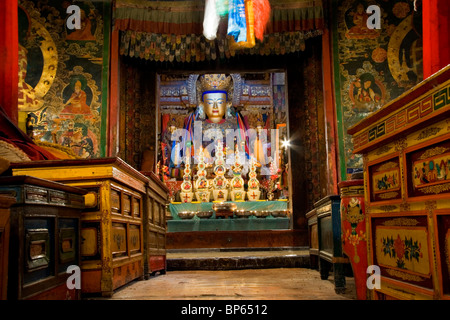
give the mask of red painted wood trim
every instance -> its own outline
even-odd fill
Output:
[[[447,0],[423,0],[422,4],[423,26],[423,58],[424,78],[427,78],[434,74],[449,64],[450,64],[450,43],[449,39],[450,27],[450,7]]]
[[[363,179],[359,179],[357,180],[353,180],[343,181],[339,183],[339,188],[349,187],[354,186],[364,186],[364,181]]]
[[[0,104],[5,110],[7,114],[14,124],[18,125],[18,53],[19,49],[18,44],[18,4],[17,0],[9,0],[5,1],[0,1]]]
[[[110,61],[110,72],[109,95],[108,129],[108,136],[107,157],[113,157],[117,155],[119,146],[118,140],[119,136],[119,123],[120,101],[120,87],[119,68],[120,64],[119,57],[119,30],[114,27],[111,34]]]

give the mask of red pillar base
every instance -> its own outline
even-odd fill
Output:
[[[450,42],[448,41],[450,32],[450,7],[447,0],[422,0],[423,22],[423,56],[424,80],[450,64]]]
[[[18,124],[18,4],[17,0],[8,0],[6,1],[0,1],[0,104],[14,124]]]

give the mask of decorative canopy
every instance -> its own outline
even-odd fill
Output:
[[[304,50],[305,46],[304,40],[311,37],[321,35],[324,25],[322,0],[270,0],[271,13],[263,41],[257,40],[255,48],[247,49],[233,49],[230,39],[226,34],[223,19],[216,40],[208,41],[203,35],[203,25],[205,1],[158,1],[136,0],[117,0],[114,16],[116,28],[121,31],[120,54],[155,61],[174,61],[183,62],[211,60],[233,57],[236,53],[268,55],[273,54],[279,55]]]

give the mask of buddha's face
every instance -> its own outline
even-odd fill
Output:
[[[208,93],[204,95],[203,100],[204,109],[205,113],[210,121],[214,123],[219,123],[223,118],[225,114],[227,106],[226,93],[215,92],[213,93]]]

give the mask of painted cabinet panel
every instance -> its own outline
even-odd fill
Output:
[[[354,152],[363,154],[364,164],[364,180],[366,211],[368,265],[379,265],[381,273],[381,289],[370,290],[370,297],[374,299],[443,299],[450,300],[449,256],[450,186],[450,101],[448,97],[450,86],[450,67],[447,67],[426,80],[398,99],[386,105],[380,110],[349,130],[356,142]],[[385,128],[373,135],[373,129]]]

